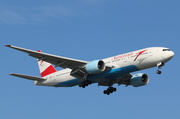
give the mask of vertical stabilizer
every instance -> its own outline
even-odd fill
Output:
[[[40,72],[41,77],[44,77],[57,71],[52,64],[51,64],[47,62],[42,60],[38,60],[38,64]],[[41,52],[39,49],[38,52]]]

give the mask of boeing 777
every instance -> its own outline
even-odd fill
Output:
[[[158,68],[156,72],[157,74],[161,74],[161,67],[167,62],[174,56],[174,52],[168,48],[162,47],[151,47],[119,55],[100,60],[88,61],[79,60],[65,57],[49,54],[41,52],[40,50],[36,51],[31,50],[10,45],[5,46],[27,53],[31,56],[37,59],[41,77],[25,75],[23,74],[11,73],[10,75],[31,80],[33,80],[35,85],[47,86],[58,87],[68,87],[77,86],[84,88],[89,85],[93,83],[98,83],[98,86],[107,86],[108,88],[102,92],[108,95],[118,90],[112,85],[116,84],[120,85],[124,84],[126,86],[132,85],[134,87],[139,87],[148,84],[149,78],[147,74],[143,73],[138,73],[133,75],[129,73],[141,70],[154,67]],[[60,67],[65,69],[57,71],[55,67]]]

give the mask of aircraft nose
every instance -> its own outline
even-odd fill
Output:
[[[173,57],[175,53],[172,51],[171,50],[170,54],[171,59]]]
[[[164,55],[164,59],[167,61],[168,61],[173,58],[173,57],[175,53],[172,51],[168,51],[170,52],[166,52]]]

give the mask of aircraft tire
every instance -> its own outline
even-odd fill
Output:
[[[157,74],[161,74],[162,72],[159,70],[156,71]]]
[[[116,92],[118,90],[115,88],[113,88],[113,91]]]
[[[102,93],[107,94],[107,90],[103,90],[105,91]]]
[[[110,92],[107,92],[107,95],[110,95]]]

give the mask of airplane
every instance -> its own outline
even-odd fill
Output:
[[[117,90],[113,85],[115,84],[128,86],[131,85],[134,87],[139,87],[148,84],[149,80],[149,76],[144,73],[138,73],[133,75],[129,73],[137,71],[146,69],[154,67],[158,68],[156,72],[158,74],[162,73],[161,69],[165,64],[167,62],[174,56],[174,52],[168,48],[162,47],[151,47],[118,55],[111,57],[103,59],[90,61],[86,61],[69,58],[50,54],[39,51],[41,50],[36,51],[23,48],[11,45],[4,45],[7,47],[15,49],[24,52],[37,59],[41,77],[26,75],[22,74],[12,73],[10,75],[31,80],[33,80],[35,85],[45,86],[58,87],[69,87],[78,86],[84,88],[91,84],[98,83],[98,86],[105,86],[109,87],[102,93],[109,95]],[[56,68],[57,67],[65,68],[57,72]]]

